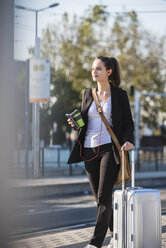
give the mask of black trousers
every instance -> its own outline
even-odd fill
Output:
[[[89,180],[92,192],[95,197],[97,204],[97,211],[96,224],[95,228],[94,233],[90,241],[90,244],[100,248],[102,245],[108,229],[108,227],[112,233],[113,231],[113,220],[112,199],[112,195],[114,184],[118,174],[119,166],[115,162],[113,155],[112,148],[112,144],[100,145],[99,155],[93,160],[88,162],[85,162],[85,166],[86,170]],[[92,158],[96,155],[98,147],[94,148],[84,148],[84,157],[87,161]]]

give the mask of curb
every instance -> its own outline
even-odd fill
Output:
[[[79,177],[71,178],[67,177],[69,178],[64,178],[42,179],[26,181],[22,181],[22,183],[16,184],[12,183],[13,185],[11,189],[12,194],[14,194],[16,198],[29,198],[42,197],[61,196],[71,194],[84,193],[88,191],[92,192],[91,191],[88,179],[87,177]],[[166,186],[166,172],[158,172],[152,173],[153,172],[149,173],[136,173],[135,180],[135,185],[138,186],[150,188],[162,187]],[[130,183],[128,183],[127,187],[130,187]],[[117,188],[121,188],[119,185],[118,187],[114,187]]]

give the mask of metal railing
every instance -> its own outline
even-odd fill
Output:
[[[164,151],[163,147],[142,147],[138,149],[138,156],[136,166],[136,170],[139,171],[159,171],[166,170],[166,152],[164,155]]]
[[[71,149],[67,148],[57,147],[52,146],[48,147],[40,148],[40,169],[42,177],[44,177],[46,171],[53,170],[59,171],[63,168],[64,170],[68,170],[68,175],[72,175],[75,169],[79,167],[80,167],[84,168],[84,164],[83,162],[76,164],[66,166],[67,162]],[[136,171],[165,171],[166,169],[166,152],[164,155],[164,151],[163,147],[141,147],[138,151],[137,155],[138,153],[136,164]],[[14,162],[14,168],[25,168],[25,154],[23,150],[15,151]],[[33,155],[32,151],[29,151],[29,162],[28,167],[32,169],[33,169]]]

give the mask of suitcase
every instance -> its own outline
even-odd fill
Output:
[[[116,190],[114,193],[114,202],[113,206],[114,210],[113,222],[114,228],[113,232],[114,242],[114,248],[161,248],[161,210],[160,191],[152,189],[144,189],[139,187],[135,187],[134,170],[134,152],[132,149],[132,187],[126,188],[125,190],[124,177],[124,150],[122,153],[122,190]]]

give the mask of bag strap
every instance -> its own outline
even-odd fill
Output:
[[[92,91],[93,98],[97,108],[97,110],[107,129],[111,137],[116,145],[118,149],[118,151],[121,151],[121,147],[119,142],[114,132],[110,126],[108,122],[103,113],[101,106],[100,106],[96,91],[96,88],[93,88]]]

